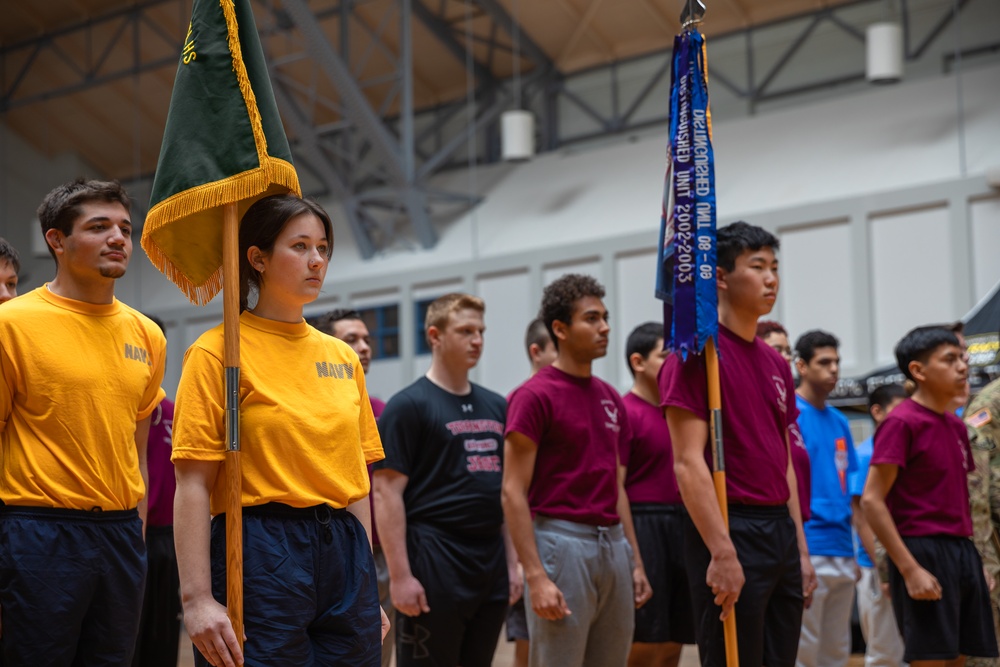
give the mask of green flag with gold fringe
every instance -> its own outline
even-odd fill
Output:
[[[191,22],[182,48],[141,244],[156,267],[181,289],[193,303],[205,305],[222,289],[222,206],[236,203],[240,217],[255,200],[273,194],[301,191],[275,101],[249,0],[194,0]]]

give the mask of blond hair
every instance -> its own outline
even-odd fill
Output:
[[[482,315],[485,311],[485,302],[480,298],[466,293],[451,293],[439,297],[429,304],[425,315],[424,330],[426,336],[429,329],[433,326],[443,331],[447,326],[450,314],[467,309],[477,310]]]

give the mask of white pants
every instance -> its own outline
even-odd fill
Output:
[[[903,663],[904,648],[890,599],[883,595],[877,571],[872,568],[862,567],[860,580],[857,585],[857,599],[861,629],[867,645],[865,662],[866,667],[897,667]]]
[[[813,594],[811,606],[804,611],[796,664],[799,667],[846,667],[850,656],[851,642],[851,617],[855,578],[855,560],[849,557],[812,556],[811,561],[816,573],[818,586]]]

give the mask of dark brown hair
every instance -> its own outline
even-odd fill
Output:
[[[322,223],[328,240],[327,259],[332,255],[334,238],[331,220],[323,208],[313,201],[288,194],[265,197],[252,204],[241,220],[239,235],[239,249],[240,313],[247,309],[251,287],[259,291],[261,275],[259,271],[252,266],[248,258],[248,248],[255,246],[263,253],[271,253],[278,236],[290,220],[300,215],[308,213],[316,215]]]

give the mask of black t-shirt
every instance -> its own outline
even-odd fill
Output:
[[[423,376],[391,398],[379,420],[378,426],[386,458],[375,464],[374,469],[389,468],[409,477],[403,497],[408,523],[427,524],[452,532],[468,535],[491,535],[498,532],[503,522],[501,495],[503,444],[506,402],[500,395],[474,384],[469,394],[460,396],[447,392]]]

